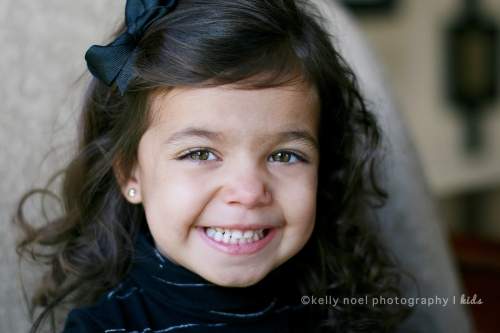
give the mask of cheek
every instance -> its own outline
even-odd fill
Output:
[[[311,175],[305,178],[301,182],[293,183],[286,188],[282,193],[283,205],[286,220],[290,225],[292,227],[303,231],[310,228],[314,222],[316,211],[317,178],[315,175]]]
[[[299,252],[304,246],[310,238],[315,225],[316,211],[316,177],[312,176],[302,181],[293,182],[280,192],[282,196],[279,199],[286,223],[286,227],[283,235],[281,244],[278,252],[281,259],[287,259]]]
[[[204,206],[206,199],[206,190],[201,187],[204,185],[195,178],[183,176],[173,171],[166,170],[164,175],[158,177],[149,184],[144,204],[148,221],[148,223],[157,229],[169,229],[167,238],[185,239],[188,235],[190,229],[196,221]]]

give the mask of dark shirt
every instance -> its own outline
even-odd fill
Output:
[[[155,247],[150,233],[147,228],[138,235],[131,271],[117,287],[103,295],[95,305],[71,310],[67,318],[63,333],[86,333],[90,332],[115,333],[153,333],[236,332],[240,333],[251,332],[265,333],[272,332],[307,332],[302,327],[305,322],[305,307],[301,304],[299,295],[293,296],[291,287],[288,283],[292,280],[285,264],[276,269],[255,285],[245,288],[232,288],[218,286],[209,282],[198,275],[172,262],[160,254]]]

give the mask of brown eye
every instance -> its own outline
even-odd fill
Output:
[[[290,158],[290,153],[284,152],[280,152],[273,155],[272,156],[274,161],[281,162],[285,162],[285,163],[289,162]]]
[[[209,152],[205,151],[197,151],[190,154],[190,156],[195,160],[207,160],[209,155]]]
[[[306,161],[302,157],[295,153],[288,151],[281,151],[271,155],[272,162],[276,162],[283,163],[293,164],[297,162],[304,162]]]
[[[179,158],[181,160],[186,160],[186,159],[194,161],[203,161],[201,162],[207,161],[216,160],[216,157],[211,157],[211,155],[215,156],[211,151],[203,149],[198,149],[200,150],[195,150],[187,153]]]

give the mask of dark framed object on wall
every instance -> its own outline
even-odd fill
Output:
[[[356,12],[385,12],[390,10],[394,8],[396,4],[397,0],[340,0],[345,6],[351,9]],[[337,1],[333,0],[331,1]]]
[[[468,10],[448,28],[446,38],[448,73],[448,93],[451,99],[463,106],[470,107],[477,107],[492,101],[497,97],[498,89],[499,61],[499,30],[495,21],[477,11]]]
[[[447,84],[446,89],[448,97],[457,106],[456,110],[460,112],[464,120],[465,130],[465,147],[469,153],[478,153],[482,145],[482,113],[487,105],[495,101],[498,96],[500,61],[499,63],[500,49],[500,29],[495,19],[489,16],[487,12],[482,10],[479,0],[464,0],[463,8],[459,15],[450,22],[445,31],[445,42],[447,78]]]

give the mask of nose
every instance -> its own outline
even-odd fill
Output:
[[[248,172],[240,173],[237,177],[232,177],[226,184],[224,192],[224,200],[226,204],[239,204],[249,208],[268,205],[272,202],[272,195],[265,181],[264,176],[255,171],[247,171]]]

